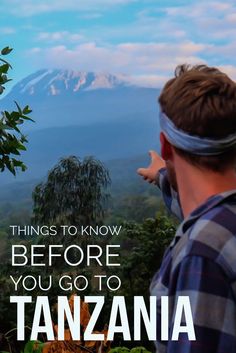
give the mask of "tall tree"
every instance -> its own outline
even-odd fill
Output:
[[[86,157],[83,161],[74,156],[70,156],[61,160],[49,173],[46,182],[38,184],[33,193],[34,208],[33,209],[33,221],[38,224],[65,224],[69,225],[86,224],[93,224],[101,222],[104,216],[105,207],[108,196],[106,189],[110,183],[109,173],[102,163],[92,157]]]
[[[17,169],[26,170],[26,166],[19,158],[14,156],[20,156],[21,152],[26,150],[25,144],[27,141],[26,137],[24,136],[19,127],[23,123],[28,120],[33,120],[28,116],[31,112],[28,105],[21,109],[19,105],[15,102],[17,109],[18,110],[10,112],[5,110],[1,112],[0,123],[0,172],[4,171],[6,168],[15,175]],[[8,72],[11,66],[3,57],[9,54],[13,49],[6,47],[0,51],[0,95],[4,92],[5,88],[5,84],[11,80],[8,77]]]

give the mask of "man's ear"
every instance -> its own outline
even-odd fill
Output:
[[[167,139],[163,132],[160,133],[161,152],[161,156],[165,161],[174,159],[173,158],[173,153],[172,146]]]

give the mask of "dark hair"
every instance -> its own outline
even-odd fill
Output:
[[[227,75],[216,68],[203,65],[192,66],[186,65],[179,65],[175,71],[175,77],[168,81],[165,85],[159,98],[161,110],[174,122],[175,126],[193,135],[197,135],[203,137],[218,138],[222,138],[236,132],[236,84]],[[236,147],[216,156],[201,156],[190,153],[175,147],[176,152],[191,163],[200,167],[207,168],[217,172],[223,171],[236,163]]]

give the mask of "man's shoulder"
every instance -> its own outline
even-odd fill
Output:
[[[180,262],[185,256],[200,256],[211,260],[219,264],[231,279],[236,279],[236,204],[225,203],[213,208],[200,217],[183,235],[178,245],[174,251],[174,255],[173,262],[176,264]]]

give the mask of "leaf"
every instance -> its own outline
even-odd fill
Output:
[[[5,60],[1,58],[0,57],[0,61],[6,63],[4,64],[8,64],[11,69],[13,67]]]
[[[149,351],[144,347],[140,346],[141,347],[135,347],[130,350],[130,353],[152,353]]]
[[[2,73],[6,74],[8,72],[9,68],[9,64],[4,64],[0,66],[0,73]]]
[[[8,78],[6,74],[1,74],[0,77],[0,84],[6,84],[4,83],[8,82]]]
[[[112,348],[109,352],[110,353],[128,353],[130,352],[129,348],[125,347],[114,347],[116,348]]]
[[[43,343],[39,341],[34,341],[33,352],[36,353],[41,353],[44,346],[44,343]]]
[[[32,112],[32,111],[29,107],[29,105],[28,105],[24,107],[23,110],[23,114],[27,114],[26,115]]]
[[[20,107],[16,101],[14,101],[18,109],[19,114],[22,115],[22,111]]]
[[[27,166],[23,164],[22,163],[21,168],[22,172],[25,172],[27,170]]]
[[[22,144],[19,144],[18,147],[19,150],[26,151],[26,147]]]
[[[1,50],[1,55],[8,55],[13,49],[8,46],[6,47]]]
[[[39,341],[28,341],[25,346],[24,348],[24,352],[22,353],[41,353],[44,345],[45,344]]]

